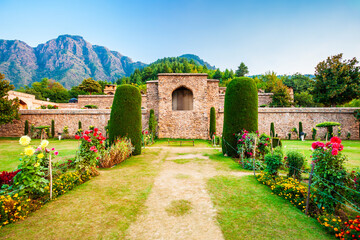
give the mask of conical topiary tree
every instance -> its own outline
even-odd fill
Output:
[[[109,129],[109,140],[111,145],[118,137],[127,137],[131,139],[131,141],[135,148],[133,154],[137,155],[141,154],[141,133],[142,129],[141,116],[141,96],[140,92],[137,88],[129,84],[125,84],[118,87],[115,94],[114,98],[111,112],[110,116]]]
[[[253,79],[246,77],[234,78],[228,85],[225,94],[223,133],[223,140],[222,147],[223,153],[225,153],[229,156],[234,156],[237,154],[236,147],[237,144],[235,135],[233,134],[239,133],[242,129],[246,129],[248,131],[258,131],[258,97],[257,88],[255,83]]]
[[[215,133],[216,135],[216,112],[214,107],[211,107],[210,112],[210,124],[209,131],[211,140],[212,138]]]

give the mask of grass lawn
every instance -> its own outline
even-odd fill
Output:
[[[218,176],[208,180],[208,188],[213,202],[218,212],[217,219],[226,240],[245,239],[334,239],[334,237],[326,232],[324,228],[314,219],[308,217],[285,200],[272,194],[269,188],[261,184],[252,176],[240,177]]]
[[[172,141],[188,140],[188,142],[183,142],[182,145],[183,146],[180,146],[180,142],[171,142],[168,146],[168,139],[157,139],[155,143],[156,144],[151,145],[151,147],[162,147],[167,146],[172,147],[193,147],[193,143],[194,142],[190,141],[189,140],[193,139],[169,139]],[[212,148],[212,146],[209,141],[197,139],[195,139],[195,144],[194,148]]]
[[[155,176],[157,175],[161,161],[155,161],[158,157],[160,149],[146,149],[142,155],[132,157],[116,167],[106,170],[100,171],[100,175],[77,187],[73,190],[61,196],[56,200],[49,203],[39,210],[33,213],[25,220],[1,228],[0,235],[0,239],[115,239],[124,239],[126,230],[133,221],[135,221],[137,214],[144,210],[144,204],[147,197],[151,190]]]
[[[15,169],[18,165],[20,163],[19,158],[21,157],[19,153],[23,152],[24,147],[19,144],[19,138],[0,138],[0,171],[11,171]],[[55,160],[60,160],[69,158],[74,157],[77,149],[78,144],[77,140],[70,139],[62,140],[61,141],[52,139],[48,139],[49,143],[49,148],[55,148],[59,153]],[[37,147],[40,143],[40,139],[32,139],[31,144],[29,145]]]
[[[348,156],[348,160],[345,164],[345,165],[349,170],[355,168],[360,168],[360,141],[350,140],[343,140],[342,143],[344,147],[343,153]],[[285,152],[292,150],[297,150],[301,152],[306,156],[307,156],[308,162],[311,163],[311,159],[310,157],[312,153],[311,148],[311,144],[315,141],[311,140],[302,141],[296,140],[282,140]]]

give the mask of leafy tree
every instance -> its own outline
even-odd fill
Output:
[[[26,93],[35,95],[35,98],[41,100],[46,100],[48,99],[53,102],[66,102],[69,100],[70,96],[67,90],[60,83],[55,81],[56,80],[45,78],[43,78],[40,82],[36,82],[32,83],[31,87],[27,86],[24,87],[26,88],[20,88],[18,91]]]
[[[306,91],[307,91],[311,92],[313,88],[314,80],[307,76],[299,73],[295,73],[294,75],[289,76],[285,76],[281,77],[282,80],[284,84],[288,87],[292,88],[294,91],[294,93],[300,93]]]
[[[12,122],[15,119],[19,120],[20,119],[18,111],[19,107],[19,102],[17,98],[13,99],[12,100],[8,99],[8,91],[13,90],[14,86],[10,84],[9,80],[5,80],[5,75],[0,73],[0,113],[1,111],[0,118],[0,125]]]
[[[294,96],[294,101],[297,106],[304,107],[314,107],[316,105],[313,99],[313,96],[306,91],[305,92],[295,93]]]
[[[100,84],[96,81],[91,78],[87,78],[89,79],[84,79],[80,85],[77,87],[81,90],[87,92],[91,94],[98,93],[96,94],[102,93],[102,88]]]
[[[100,80],[98,80],[99,85],[100,83],[101,89],[102,91],[100,92],[104,93],[105,86],[108,85],[112,84],[112,83],[105,80],[106,81]]]
[[[357,66],[358,62],[355,58],[348,60],[342,60],[343,53],[337,55],[329,57],[325,60],[321,62],[316,66],[315,71],[315,80],[313,93],[315,102],[323,103],[328,106],[334,106],[337,104],[342,104],[350,101],[353,99],[360,97],[360,76],[359,67]]]
[[[222,77],[222,74],[220,70],[218,68],[212,78],[215,79],[219,79],[219,81]]]
[[[292,100],[290,95],[289,90],[282,82],[283,81],[278,81],[274,87],[273,92],[272,90],[273,94],[271,97],[272,99],[270,106],[277,107],[290,107],[292,103]]]
[[[236,76],[238,77],[242,77],[249,73],[248,68],[242,61],[235,73]]]

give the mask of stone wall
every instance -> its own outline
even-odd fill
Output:
[[[79,95],[78,98],[78,104],[77,108],[83,108],[87,105],[95,105],[99,108],[97,109],[110,109],[112,105],[114,97],[114,95]],[[146,95],[142,95],[142,108],[146,108],[146,103],[147,99]]]

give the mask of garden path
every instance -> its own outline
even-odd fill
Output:
[[[161,150],[166,151],[168,156],[163,163],[159,174],[155,179],[154,185],[150,194],[145,204],[147,209],[146,212],[138,217],[136,222],[132,224],[128,230],[128,239],[205,239],[209,240],[214,239],[224,239],[221,231],[215,218],[216,212],[206,188],[207,179],[220,174],[230,174],[217,169],[207,156],[205,156],[200,153],[193,154],[200,149],[192,148],[172,148],[166,147]],[[181,216],[170,216],[166,210],[171,204],[171,202],[177,200],[186,200],[191,202],[192,208],[190,212]],[[238,174],[236,175],[248,175],[249,173]]]

